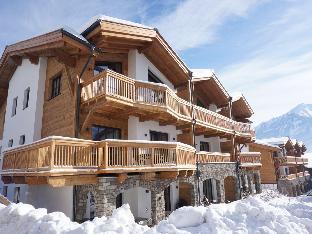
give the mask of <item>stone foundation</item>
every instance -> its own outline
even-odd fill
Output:
[[[294,179],[288,180],[290,179],[279,179],[278,182],[278,188],[279,192],[287,196],[292,196],[292,197],[301,195],[306,192],[310,189],[309,187],[310,175],[306,176],[304,176],[298,177]]]

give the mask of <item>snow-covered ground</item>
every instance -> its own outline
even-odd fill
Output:
[[[35,209],[31,206],[26,204],[13,204],[7,207],[0,205],[0,233],[98,233],[133,233],[137,234],[142,233],[150,234],[163,233],[174,233],[176,234],[193,233],[278,233],[288,234],[312,233],[312,196],[302,196],[294,198],[289,198],[268,190],[262,194],[228,204],[217,204],[206,207],[183,207],[173,212],[167,219],[160,222],[157,226],[150,228],[146,226],[142,226],[134,222],[134,218],[128,205],[124,205],[120,208],[115,210],[111,217],[95,218],[92,222],[88,221],[82,224],[72,222],[62,213],[56,212],[48,214],[45,209]]]

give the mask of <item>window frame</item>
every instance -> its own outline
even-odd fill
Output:
[[[8,191],[8,186],[4,185],[2,188],[2,195],[5,197],[7,197]]]
[[[210,143],[206,141],[200,141],[199,145],[200,143],[200,151],[210,152]],[[208,146],[208,151],[204,149],[202,149],[206,147],[204,145]]]
[[[14,99],[13,97],[13,101],[12,110],[11,117],[15,116],[17,113],[17,107],[18,101],[18,97],[17,95]]]
[[[59,74],[55,76],[51,79],[51,85],[50,100],[60,95],[61,93],[62,74]]]
[[[19,141],[19,145],[24,145],[26,140],[25,134],[23,134],[22,136],[21,134]],[[22,144],[21,142],[22,140]]]
[[[96,75],[102,72],[107,69],[109,69],[120,74],[123,74],[123,63],[119,61],[95,61],[93,70],[93,74]],[[105,68],[99,68],[101,67],[107,67]]]
[[[8,144],[8,148],[9,148],[13,147],[14,141],[13,139],[9,139]]]
[[[148,70],[148,82],[157,83],[165,84],[164,83],[158,76],[156,76],[149,68]]]
[[[167,132],[163,132],[151,130],[149,131],[150,135],[150,141],[167,141],[168,143],[169,139],[169,134]],[[154,136],[156,136],[155,138],[161,139],[159,140],[153,140],[153,139],[152,135],[155,134]],[[162,138],[164,137],[165,139],[163,140]]]
[[[30,92],[30,87],[28,87],[28,88],[24,90],[24,97],[23,106],[23,110],[29,107]]]

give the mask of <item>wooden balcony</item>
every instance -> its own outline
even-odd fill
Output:
[[[229,153],[212,152],[208,152],[202,151],[200,152],[198,152],[197,155],[198,162],[203,164],[210,163],[223,163],[230,162],[230,160],[231,158]]]
[[[136,141],[120,140],[90,141],[81,139],[58,137],[49,137],[33,143],[4,151],[3,163],[1,172],[3,183],[38,184],[49,184],[53,186],[60,186],[95,183],[97,174],[115,174],[125,179],[128,173],[153,173],[158,172],[166,176],[178,176],[180,172],[183,175],[191,175],[195,169],[195,150],[193,147],[180,143]]]
[[[241,152],[239,157],[240,161],[240,164],[242,168],[258,168],[262,166],[261,161],[261,153],[259,152]]]
[[[308,171],[303,172],[305,173],[301,172],[299,172],[296,174],[297,173],[287,175],[283,175],[282,174],[281,179],[291,180],[294,180],[299,178],[300,179],[305,179],[305,178],[309,179],[310,177],[310,175]]]
[[[281,166],[289,166],[304,165],[308,164],[308,158],[299,157],[291,156],[280,156],[282,157],[277,157],[273,160],[278,160]]]
[[[143,116],[147,119],[158,120],[165,124],[175,124],[180,129],[189,128],[192,121],[192,104],[178,97],[170,88],[163,84],[159,84],[148,82],[138,81],[112,71],[107,70],[94,77],[89,81],[83,84],[81,96],[82,103],[82,107],[91,109],[89,111],[95,111],[94,106],[99,109],[105,105],[105,108],[102,108],[101,113],[107,111],[107,115],[115,114],[119,117],[123,112],[129,115],[138,115]],[[254,138],[255,133],[250,124],[237,122],[224,116],[195,105],[193,105],[194,111],[194,116],[196,119],[196,134],[231,134],[235,133],[238,137]],[[104,100],[102,104],[98,103]],[[94,105],[95,101],[98,105]]]

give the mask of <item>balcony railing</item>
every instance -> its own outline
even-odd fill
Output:
[[[197,156],[199,163],[204,163],[202,164],[209,163],[219,163],[230,162],[230,158],[231,158],[229,153],[211,152],[206,152],[202,151],[197,153]]]
[[[138,81],[110,70],[106,70],[97,75],[91,80],[83,84],[82,93],[82,104],[87,103],[103,96],[110,99],[132,106],[144,108],[151,108],[158,107],[174,116],[175,118],[190,122],[192,119],[192,105],[191,103],[180,98],[167,86],[163,84],[159,84],[148,82]],[[235,132],[239,134],[255,137],[255,133],[250,124],[238,122],[219,114],[201,107],[194,105],[194,117],[196,118],[197,124],[209,128],[214,128],[220,131],[231,133]]]
[[[296,173],[298,174],[293,173],[295,174],[283,175],[282,174],[281,179],[293,180],[298,178],[301,177],[310,177],[310,175],[308,171],[303,172],[305,173],[301,172]]]
[[[240,162],[243,167],[248,167],[261,166],[261,153],[259,152],[241,152],[240,155]]]
[[[7,174],[24,173],[52,173],[74,173],[78,174],[93,173],[118,173],[118,170],[133,172],[141,170],[154,171],[161,171],[182,169],[189,170],[195,170],[195,165],[194,148],[190,146],[180,143],[157,142],[135,141],[111,140],[99,141],[90,141],[78,139],[58,137],[49,137],[28,145],[18,147],[4,152],[2,171],[2,175]]]
[[[308,164],[308,158],[301,157],[289,156],[282,156],[280,157],[276,157],[275,160],[279,160],[280,164],[283,165],[293,166],[298,165],[303,165]]]

